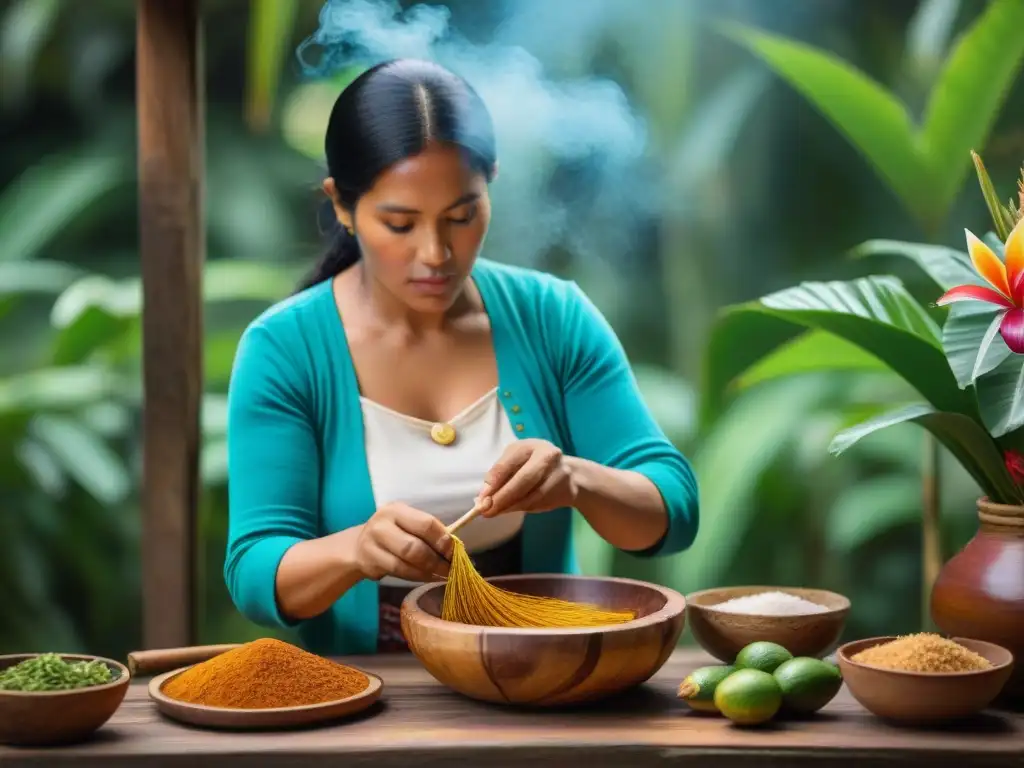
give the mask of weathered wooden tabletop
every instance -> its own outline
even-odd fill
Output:
[[[813,763],[861,768],[905,764],[986,768],[990,766],[1024,766],[1024,715],[990,711],[967,723],[928,730],[901,728],[883,723],[864,711],[844,689],[815,719],[801,722],[782,721],[757,728],[737,728],[723,718],[692,713],[674,696],[678,684],[690,669],[712,661],[701,653],[679,650],[653,680],[616,700],[569,711],[518,711],[471,701],[440,686],[410,657],[379,656],[344,660],[381,675],[386,685],[377,707],[349,722],[313,729],[267,733],[234,733],[200,730],[162,718],[147,698],[145,678],[133,683],[120,710],[89,743],[72,747],[40,749],[0,748],[0,766],[62,766],[120,768],[175,766],[233,768],[265,766],[411,768],[451,766],[597,768],[714,764],[715,768],[801,766]]]

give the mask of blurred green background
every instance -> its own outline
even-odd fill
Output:
[[[991,224],[966,152],[941,160],[958,169],[947,190],[915,189],[856,145],[891,116],[808,62],[785,40],[761,46],[720,25],[730,21],[815,47],[875,80],[919,120],[958,40],[993,4],[976,0],[561,0],[550,3],[450,0],[451,26],[484,51],[493,40],[528,51],[554,83],[615,81],[627,99],[625,111],[646,126],[642,153],[595,173],[587,158],[546,144],[528,108],[522,118],[534,134],[500,123],[502,175],[495,184],[495,224],[486,255],[571,276],[593,297],[619,331],[656,417],[698,468],[703,503],[701,533],[690,552],[646,563],[611,551],[581,524],[578,539],[585,571],[645,578],[688,592],[712,586],[750,583],[815,586],[841,591],[854,601],[847,637],[915,631],[927,620],[921,610],[921,477],[925,436],[916,426],[893,427],[833,459],[826,450],[833,435],[865,401],[899,400],[907,388],[884,371],[816,371],[780,378],[754,375],[733,391],[710,390],[708,342],[719,309],[806,280],[846,279],[877,271],[899,275],[926,306],[937,296],[935,286],[904,261],[851,259],[849,251],[867,239],[885,238],[963,246],[963,227],[982,234]],[[134,93],[134,4],[128,0],[0,0],[0,652],[81,651],[119,657],[140,645],[140,353]],[[323,128],[334,97],[355,69],[321,81],[303,77],[294,50],[317,26],[319,0],[209,0],[204,4],[207,107],[207,245],[200,642],[235,642],[266,634],[236,614],[221,579],[227,515],[224,398],[237,339],[249,319],[291,291],[320,248],[315,216]],[[1006,82],[995,98],[966,82],[955,105],[999,190],[1012,190],[1024,156],[1024,87],[1016,80],[1021,50],[977,44],[971,53],[974,82]],[[977,488],[959,467],[942,456],[942,519],[946,558],[974,535]],[[563,221],[530,247],[516,247],[548,211]]]

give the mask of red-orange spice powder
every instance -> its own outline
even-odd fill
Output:
[[[249,643],[196,665],[168,681],[161,689],[166,696],[181,701],[214,707],[256,709],[310,705],[349,697],[366,690],[370,680],[364,673],[308,652],[288,643],[271,638],[263,638]]]

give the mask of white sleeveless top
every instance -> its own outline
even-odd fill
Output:
[[[509,445],[517,439],[505,412],[500,403],[495,388],[447,422],[455,428],[456,440],[448,446],[436,444],[429,434],[433,423],[403,414],[361,397],[367,460],[375,501],[378,508],[394,500],[435,515],[446,527],[471,509],[487,473]],[[522,526],[525,513],[508,513],[492,519],[478,518],[460,530],[458,534],[470,552],[489,550],[513,538]],[[413,586],[413,582],[386,576],[379,582],[386,585]]]

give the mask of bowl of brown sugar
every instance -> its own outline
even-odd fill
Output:
[[[1007,649],[989,642],[963,638],[944,638],[934,633],[920,633],[911,635],[878,637],[849,642],[838,649],[837,658],[846,684],[854,698],[871,713],[888,720],[914,724],[927,724],[969,717],[985,709],[996,699],[1011,674],[1014,662],[1013,656]]]

